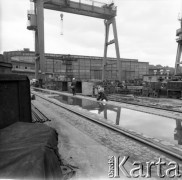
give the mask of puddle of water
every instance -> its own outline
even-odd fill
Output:
[[[174,144],[182,145],[182,121],[160,116],[142,112],[116,106],[105,104],[101,102],[95,102],[90,100],[73,97],[62,95],[59,96],[54,98],[65,104],[80,106],[80,107],[107,119],[122,127],[126,129],[130,129],[136,132],[141,133],[145,135],[159,139],[170,142]]]
[[[138,133],[141,133],[150,137],[152,137],[173,143],[173,144],[177,144],[182,146],[182,120],[178,120],[151,114],[133,110],[116,106],[105,104],[102,102],[97,102],[85,99],[82,99],[75,97],[63,95],[58,95],[60,96],[52,97],[52,98],[56,99],[61,102],[67,104],[76,106],[80,106],[80,107],[107,119],[115,124],[120,126],[126,129],[130,129]]]

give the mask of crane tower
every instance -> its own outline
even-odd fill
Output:
[[[36,74],[35,72],[36,79],[44,79],[45,69],[44,43],[44,8],[47,9],[64,12],[87,16],[102,19],[104,19],[105,29],[105,34],[104,53],[102,73],[102,80],[106,79],[105,78],[105,69],[107,62],[106,63],[107,57],[107,51],[108,45],[113,44],[114,42],[115,46],[117,61],[117,75],[119,82],[121,79],[120,56],[118,39],[117,34],[116,22],[115,18],[117,10],[116,7],[113,2],[109,4],[99,2],[91,0],[29,0],[34,3],[34,11],[32,12],[28,11],[28,24],[27,29],[36,31],[35,32],[35,45],[36,63],[35,61],[36,67]],[[114,39],[108,42],[109,30],[109,28],[112,23],[113,29]]]

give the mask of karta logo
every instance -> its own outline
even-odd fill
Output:
[[[179,164],[173,161],[169,162],[168,164],[165,162],[160,158],[156,162],[152,161],[147,162],[143,163],[139,161],[135,161],[132,165],[134,167],[130,169],[126,169],[126,166],[125,166],[129,158],[129,156],[124,156],[122,159],[120,156],[116,157],[114,156],[110,156],[109,159],[108,163],[109,165],[109,171],[108,176],[111,178],[118,178],[120,177],[120,173],[125,176],[129,178],[133,178],[144,177],[148,178],[152,177],[151,171],[152,173],[152,169],[156,168],[156,172],[155,176],[157,176],[161,178],[168,177],[168,178],[181,177],[181,175],[179,172]],[[165,170],[162,169],[166,168],[165,169]],[[145,172],[144,170],[145,168]]]

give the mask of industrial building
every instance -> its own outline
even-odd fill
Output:
[[[102,78],[102,65],[103,57],[89,56],[74,55],[64,54],[45,54],[45,78],[53,78],[57,80],[66,81],[70,81],[74,77],[79,81],[100,81]],[[13,69],[12,67],[12,72],[14,73],[27,75],[31,79],[35,78],[35,54],[33,51],[29,51],[27,48],[22,51],[11,51],[3,53],[5,61],[12,63]],[[140,62],[136,59],[129,59],[121,58],[120,60],[121,76],[121,80],[125,80],[142,79],[143,75],[149,74],[149,62]],[[116,58],[107,58],[107,61],[105,75],[105,79],[113,81],[117,79],[117,62]]]

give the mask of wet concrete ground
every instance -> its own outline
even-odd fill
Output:
[[[97,178],[106,179],[108,176],[108,156],[118,155],[122,156],[130,156],[130,157],[125,166],[127,170],[132,168],[132,163],[135,161],[145,162],[150,161],[158,161],[160,156],[165,162],[175,161],[179,163],[177,159],[173,159],[154,149],[144,145],[122,135],[105,128],[94,123],[86,120],[61,108],[47,102],[39,98],[32,102],[49,118],[53,121],[47,123],[48,125],[53,127],[57,130],[59,137],[59,152],[62,158],[68,163],[76,167],[77,174],[74,179],[99,179]],[[156,168],[153,168],[152,177],[158,178],[156,172]],[[121,173],[120,174],[125,180],[125,176]]]

